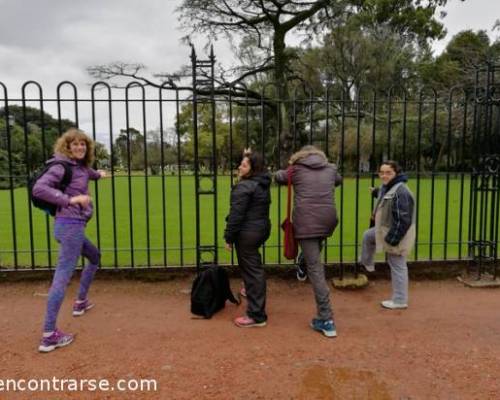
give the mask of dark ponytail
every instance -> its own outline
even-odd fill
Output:
[[[266,169],[263,157],[259,152],[249,151],[251,150],[246,150],[243,154],[243,158],[248,158],[250,165],[251,169],[249,174],[248,177],[258,175],[266,171]]]

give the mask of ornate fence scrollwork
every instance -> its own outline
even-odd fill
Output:
[[[490,273],[495,281],[497,276],[500,203],[500,104],[498,83],[495,83],[495,73],[500,76],[500,67],[488,66],[489,67],[478,71],[476,77],[476,87],[474,130],[473,151],[475,155],[475,162],[472,169],[471,180],[471,199],[469,219],[469,255],[472,261],[469,268],[469,275],[476,273],[477,279],[481,279],[485,273]]]

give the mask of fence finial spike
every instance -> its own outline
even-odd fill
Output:
[[[191,48],[191,59],[194,61],[196,58],[196,54],[194,46],[192,42],[190,40],[189,45]]]

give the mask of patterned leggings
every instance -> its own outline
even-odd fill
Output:
[[[54,227],[54,235],[56,239],[60,244],[58,260],[56,269],[48,296],[47,310],[44,325],[44,332],[50,332],[55,330],[57,317],[65,295],[66,289],[71,279],[81,254],[89,260],[89,262],[82,271],[78,296],[78,300],[85,300],[90,286],[100,261],[100,252],[85,236],[85,223],[65,223],[56,221]]]

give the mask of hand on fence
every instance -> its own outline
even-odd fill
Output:
[[[100,175],[101,178],[105,178],[107,175],[106,171],[104,170],[97,170],[97,171]]]
[[[230,252],[231,250],[232,252],[233,246],[233,245],[229,243],[225,243],[225,249]]]

